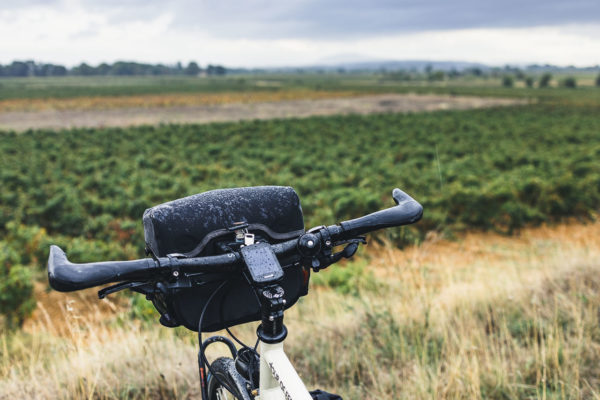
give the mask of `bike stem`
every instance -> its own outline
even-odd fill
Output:
[[[287,330],[283,322],[285,302],[284,295],[284,289],[279,285],[275,284],[262,288],[258,292],[262,307],[262,322],[256,331],[260,341],[260,361],[259,396],[260,400],[308,400],[312,399],[304,384],[292,365],[289,359],[285,354],[283,348],[283,342],[287,335]]]
[[[277,284],[264,287],[258,290],[258,294],[261,304],[261,323],[257,330],[257,335],[262,342],[272,344],[283,342],[287,335],[287,329],[283,323],[285,305],[286,301],[284,297],[285,291],[280,285]]]

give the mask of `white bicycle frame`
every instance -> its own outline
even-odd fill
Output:
[[[301,379],[292,365],[283,348],[283,342],[272,344],[265,343],[260,341],[260,366],[259,397],[256,397],[257,400],[313,400]]]

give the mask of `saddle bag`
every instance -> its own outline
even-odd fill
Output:
[[[152,207],[144,212],[143,223],[147,251],[156,257],[195,257],[222,254],[228,243],[235,242],[235,227],[241,224],[258,239],[273,244],[296,238],[304,233],[303,214],[298,196],[292,187],[263,186],[215,190],[190,196]],[[182,325],[191,330],[198,331],[200,316],[210,296],[225,282],[224,286],[214,296],[207,308],[203,319],[201,331],[209,332],[260,319],[260,307],[257,297],[241,272],[181,274],[176,280],[157,282],[149,287],[141,287],[137,290],[147,295],[161,315],[160,323],[170,327]],[[298,265],[281,260],[284,276],[281,285],[285,289],[286,309],[308,292],[309,271]]]

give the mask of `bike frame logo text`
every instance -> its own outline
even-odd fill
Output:
[[[287,390],[284,384],[281,380],[279,375],[276,371],[273,365],[273,363],[269,362],[269,366],[271,370],[272,374],[272,375],[279,384],[279,385],[281,389],[284,394],[286,400],[292,400],[292,396],[291,395]]]

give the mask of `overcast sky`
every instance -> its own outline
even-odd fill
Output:
[[[74,65],[83,61],[93,64],[123,60],[158,63],[195,60],[201,64],[214,63],[244,67],[308,65],[344,61],[381,60],[427,60],[480,62],[493,65],[541,63],[583,66],[600,65],[600,0],[493,1],[477,0],[428,1],[410,0],[265,0],[235,1],[171,0],[0,0],[0,63],[26,59]]]

